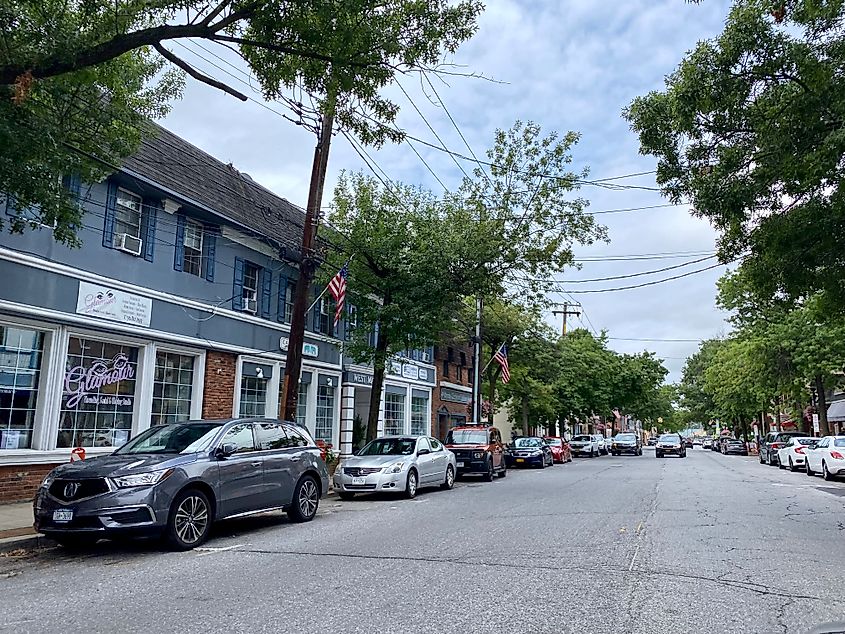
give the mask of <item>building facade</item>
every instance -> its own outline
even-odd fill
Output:
[[[68,460],[72,447],[84,447],[88,456],[106,453],[149,426],[186,419],[278,415],[299,254],[295,248],[302,233],[303,211],[257,184],[252,179],[156,125],[156,134],[146,139],[137,153],[103,183],[67,183],[84,211],[78,233],[83,246],[74,249],[54,242],[51,227],[38,226],[20,234],[0,233],[0,429],[0,502],[28,498],[50,467]],[[297,416],[317,438],[339,445],[342,367],[339,329],[333,327],[334,308],[323,300],[309,313]],[[0,215],[27,215],[12,201],[0,197]]]
[[[443,342],[433,349],[434,363],[437,370],[436,382],[432,404],[432,435],[444,441],[447,433],[452,427],[472,422],[472,401],[473,391],[472,387],[474,372],[472,346],[467,342],[452,338],[445,338]]]

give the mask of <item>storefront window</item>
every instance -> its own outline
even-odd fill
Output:
[[[300,381],[298,388],[298,392],[296,414],[296,422],[301,425],[305,426],[307,418],[307,408],[308,384]]]
[[[43,333],[28,329],[0,326],[0,450],[27,448],[31,447],[44,338]]]
[[[426,435],[428,430],[429,411],[428,398],[424,397],[413,396],[411,402],[411,434],[416,435]]]
[[[260,417],[265,415],[267,391],[267,379],[249,376],[244,376],[241,380],[241,387],[239,413],[239,417]]]
[[[131,431],[136,384],[138,348],[115,343],[70,336],[61,405],[57,447],[62,448],[78,446],[89,447],[120,446],[128,440]]]
[[[316,416],[315,435],[315,439],[327,442],[331,442],[333,437],[335,403],[335,388],[330,386],[318,385]]]
[[[182,421],[190,419],[195,357],[190,355],[183,355],[166,352],[158,352],[156,356],[155,375],[154,380],[151,425],[158,425]]]
[[[404,434],[405,418],[405,398],[404,394],[388,393],[385,396],[385,424],[384,433],[388,435]]]

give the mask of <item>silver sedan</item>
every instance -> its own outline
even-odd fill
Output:
[[[444,489],[453,488],[456,471],[455,455],[434,438],[422,436],[384,436],[371,441],[352,457],[345,459],[334,474],[334,488],[342,499],[351,499],[356,493],[375,492],[403,492],[409,498],[414,498],[419,488],[429,486],[439,486]]]

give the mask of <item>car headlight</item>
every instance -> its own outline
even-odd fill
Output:
[[[404,466],[405,462],[403,461],[399,461],[388,467],[386,471],[388,473],[399,473]]]
[[[41,483],[40,487],[49,487],[56,478],[56,471],[57,470],[53,469],[46,475]]]
[[[540,450],[536,450],[536,449],[532,451],[530,455],[533,456],[537,456],[542,455],[543,452]]]
[[[479,459],[483,458],[484,454],[481,452],[475,452],[473,455],[474,459]]]
[[[111,479],[118,488],[126,488],[148,486],[154,485],[162,481],[172,473],[174,469],[165,469],[156,471],[138,474],[117,477]]]

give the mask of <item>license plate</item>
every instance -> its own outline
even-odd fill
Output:
[[[73,517],[73,510],[65,509],[55,510],[53,513],[53,521],[60,522],[68,522],[72,521]]]
[[[463,468],[465,465],[465,463],[463,462],[457,462],[457,467],[459,468]]]
[[[352,482],[353,485],[364,485],[366,482],[366,478],[362,477],[353,477]]]
[[[523,458],[518,458],[517,457],[516,462],[520,463],[525,462],[525,459]]]

